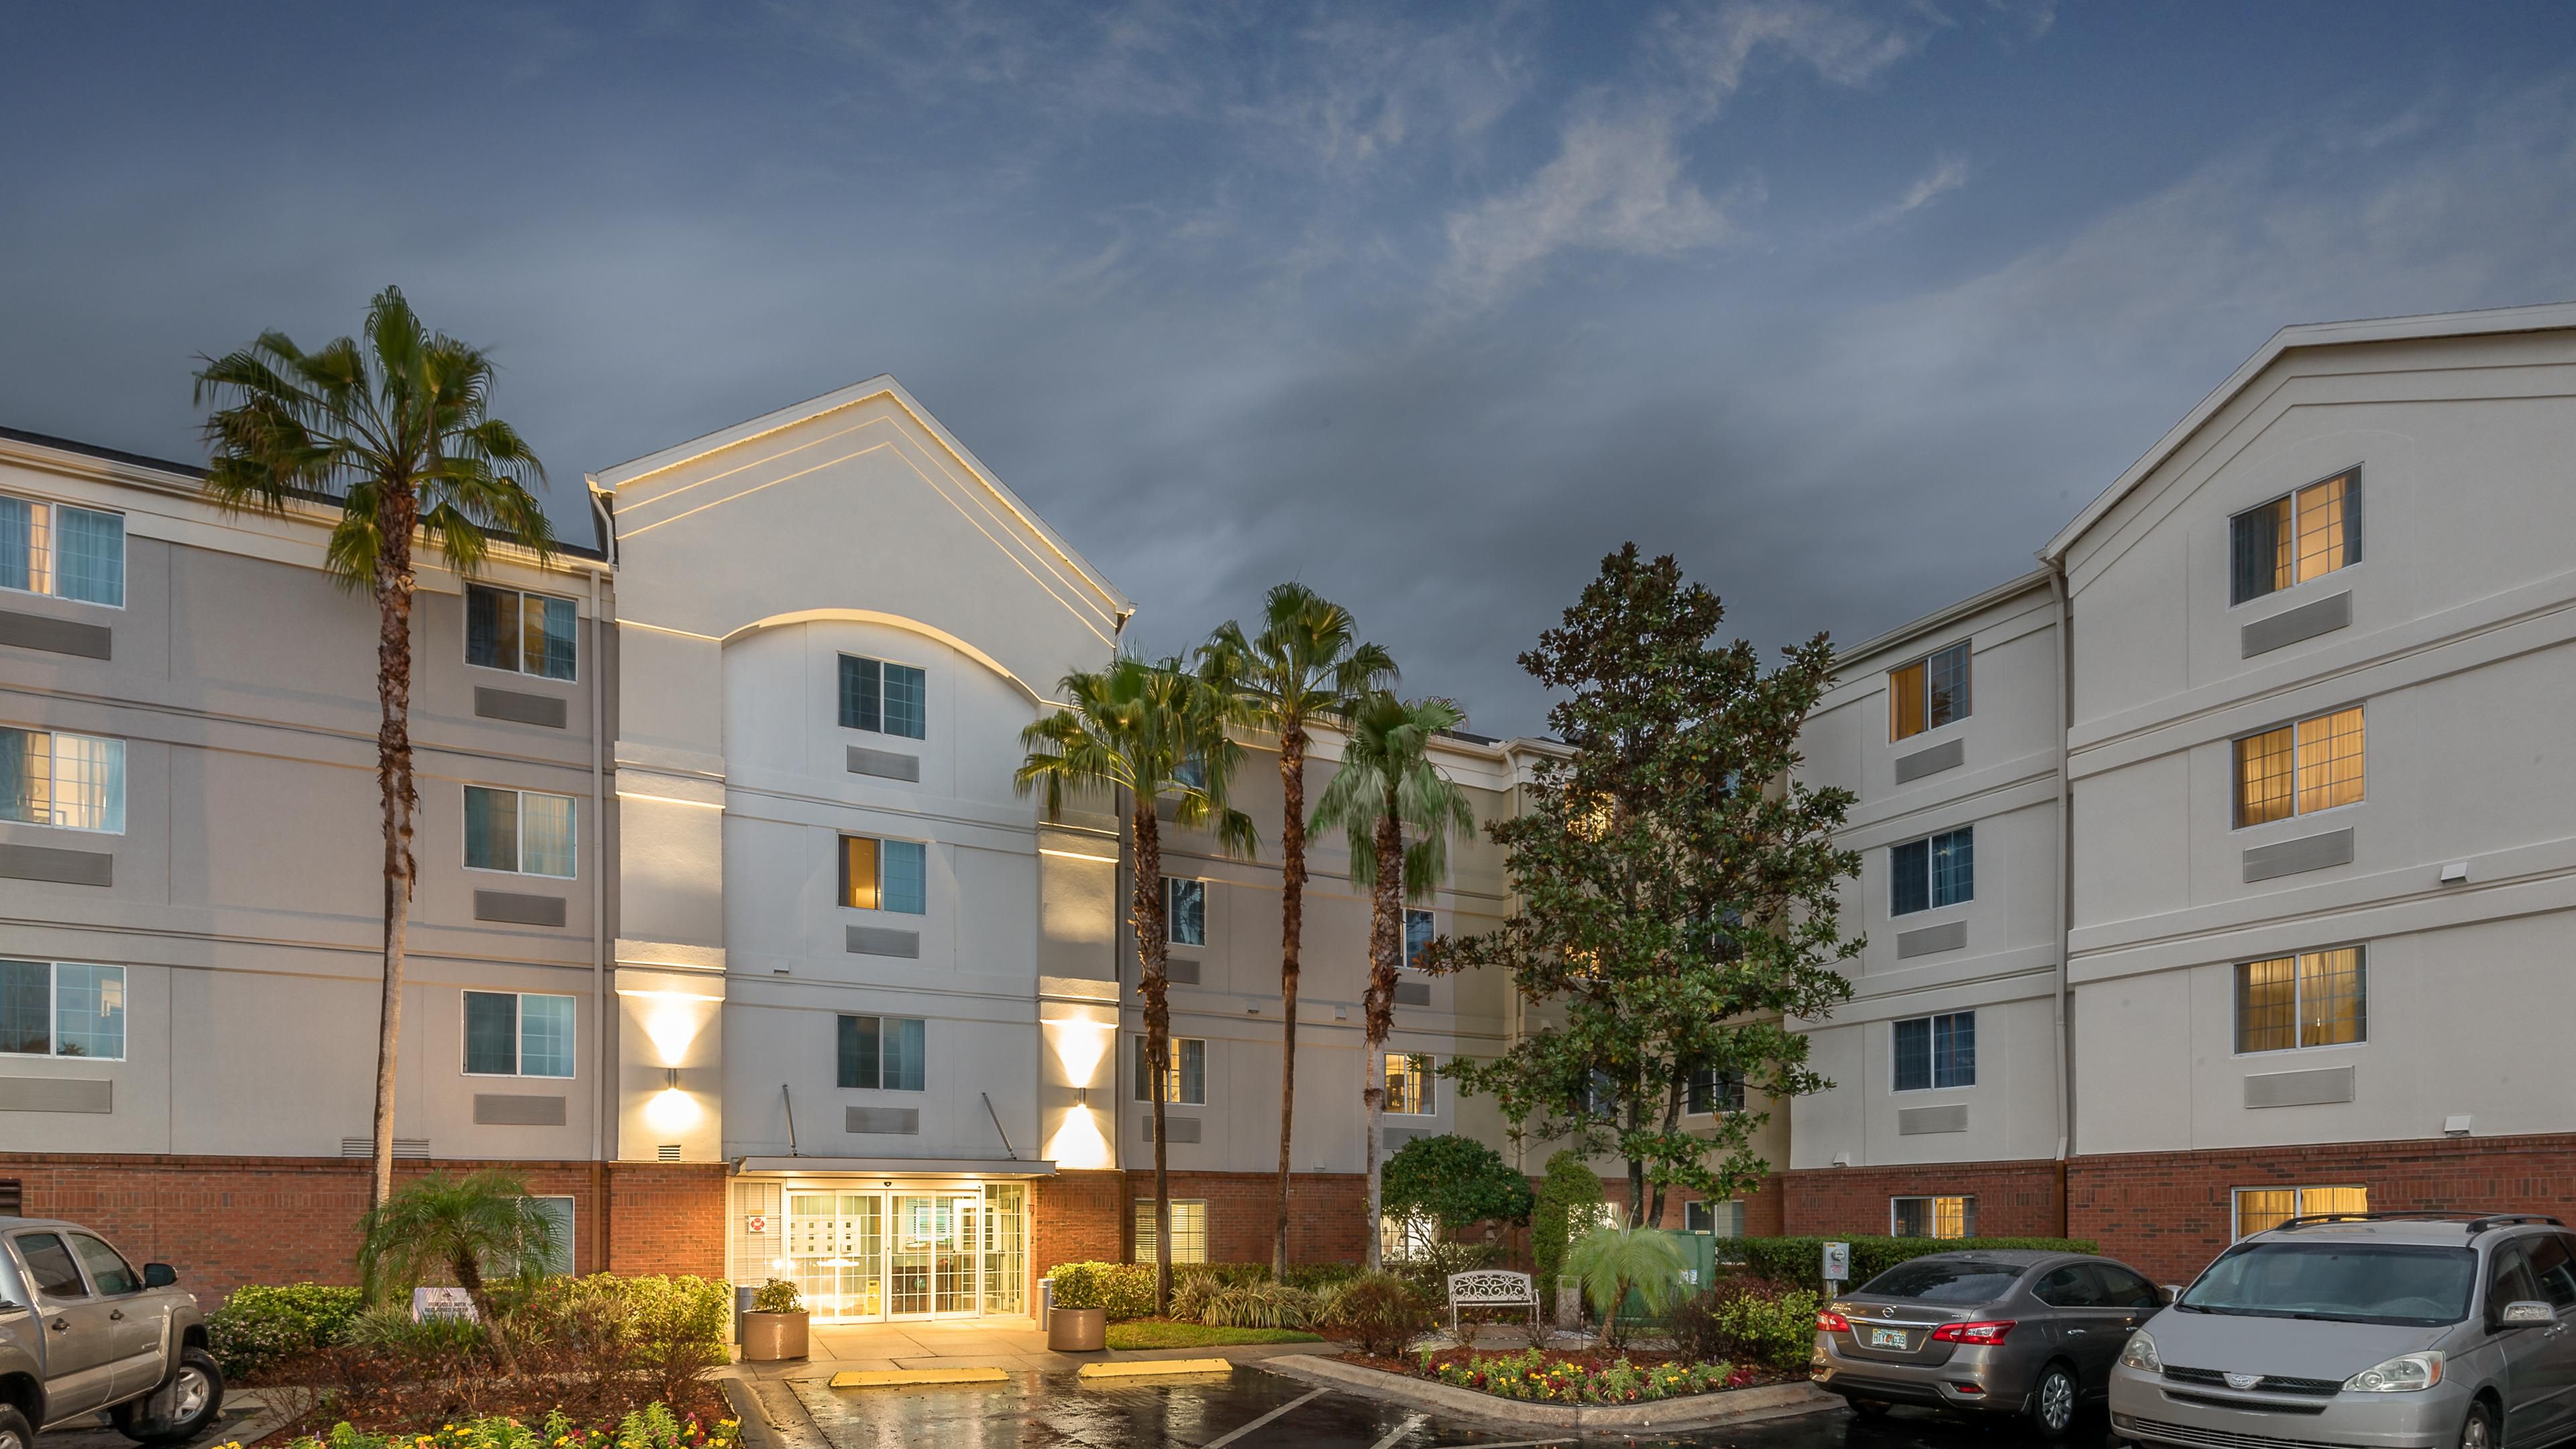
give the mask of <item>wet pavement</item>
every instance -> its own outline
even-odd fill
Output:
[[[1998,1449],[2039,1443],[2013,1424],[1981,1424],[1908,1409],[1869,1421],[1841,1409],[1676,1435],[1577,1437],[1534,1424],[1525,1429],[1453,1420],[1239,1366],[1229,1375],[1087,1387],[1064,1375],[1021,1373],[1009,1384],[963,1389],[834,1390],[818,1379],[794,1381],[792,1389],[832,1449],[1208,1449],[1499,1449],[1508,1446],[1574,1445],[1702,1446],[1706,1449]],[[2113,1442],[2098,1410],[2065,1442],[2069,1449],[2104,1449]]]

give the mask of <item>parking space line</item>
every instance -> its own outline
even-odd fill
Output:
[[[1206,1444],[1200,1449],[1220,1449],[1328,1392],[1328,1389],[1318,1388],[1299,1398],[1282,1405]]]
[[[1393,1429],[1373,1445],[1370,1449],[1390,1449],[1400,1440],[1428,1421],[1426,1415],[1415,1414],[1407,1417]]]

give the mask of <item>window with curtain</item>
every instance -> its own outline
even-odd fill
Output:
[[[1197,1106],[1206,1104],[1206,1042],[1202,1039],[1168,1037],[1170,1056],[1165,1079],[1165,1100],[1167,1104]],[[1138,1035],[1133,1037],[1134,1069],[1131,1074],[1136,1101],[1151,1101],[1153,1072],[1148,1051],[1148,1037]]]
[[[463,993],[464,1043],[464,1074],[473,1075],[572,1078],[575,1074],[574,1029],[576,998],[561,995],[468,990]]]
[[[839,724],[844,727],[920,740],[926,737],[926,673],[922,668],[843,654],[839,658]]]
[[[1692,1074],[1687,1084],[1686,1109],[1691,1115],[1710,1115],[1743,1111],[1745,1107],[1745,1083],[1739,1072],[1704,1069]]]
[[[1888,672],[1892,741],[1901,740],[1970,715],[1970,644],[1965,640]]]
[[[2367,1186],[2342,1185],[2236,1189],[2234,1193],[2235,1237],[2240,1239],[2281,1225],[2293,1217],[2361,1213],[2370,1211]]]
[[[1385,1096],[1384,1111],[1390,1114],[1423,1116],[1436,1114],[1434,1062],[1430,1055],[1414,1053],[1389,1053],[1384,1056]]]
[[[125,545],[122,514],[53,503],[11,495],[0,495],[0,588],[118,607],[124,605]]]
[[[2353,946],[2237,964],[2236,971],[2236,1051],[2254,1053],[2356,1043],[2367,1041],[2367,970],[2364,947]]]
[[[1172,1260],[1176,1265],[1207,1263],[1206,1218],[1207,1203],[1203,1200],[1174,1199],[1169,1203],[1173,1236]],[[1135,1261],[1142,1263],[1159,1262],[1155,1204],[1151,1198],[1134,1199]]]
[[[1744,1236],[1744,1204],[1739,1201],[1713,1202],[1699,1200],[1686,1203],[1684,1230],[1725,1238],[1739,1238]]]
[[[468,785],[464,789],[466,864],[468,868],[564,879],[577,875],[576,821],[577,801],[571,796]]]
[[[2356,803],[2364,798],[2365,732],[2363,707],[2355,705],[2240,738],[2235,743],[2236,825],[2243,828]]]
[[[125,742],[64,732],[0,727],[0,820],[114,834],[122,834],[125,826]]]
[[[125,1058],[125,968],[121,966],[21,960],[0,960],[0,1054],[70,1057],[119,1061]]]
[[[837,1022],[837,1084],[847,1089],[926,1091],[926,1023],[925,1019],[851,1015],[841,1015]]]
[[[1205,881],[1165,876],[1163,880],[1165,900],[1167,941],[1172,945],[1205,946],[1205,917],[1206,885]]]
[[[1407,909],[1404,915],[1403,964],[1409,969],[1415,968],[1418,958],[1437,936],[1435,913],[1429,910]]]
[[[917,915],[926,914],[926,845],[921,842],[886,840],[868,837],[844,836],[840,838],[841,902],[844,907]]]
[[[1893,1023],[1893,1090],[1902,1091],[1974,1086],[1976,1078],[1975,1041],[1975,1013],[1971,1011],[1901,1020]]]
[[[471,665],[566,681],[576,678],[577,607],[572,599],[480,584],[466,586],[466,658]]]
[[[1891,1198],[1891,1235],[1898,1237],[1925,1237],[1937,1239],[1959,1239],[1976,1236],[1976,1199],[1972,1196],[1905,1196]]]
[[[2358,467],[2237,514],[2231,520],[2231,604],[2239,604],[2321,576],[2358,561],[2361,555],[2361,499]]]
[[[1900,915],[1968,902],[1974,898],[1973,827],[1964,827],[1890,847],[1890,914]]]

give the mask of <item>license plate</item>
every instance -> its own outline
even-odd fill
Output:
[[[1903,1349],[1908,1346],[1909,1337],[1906,1331],[1901,1329],[1872,1327],[1869,1333],[1869,1346]]]

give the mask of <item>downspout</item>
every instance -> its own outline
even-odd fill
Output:
[[[2060,878],[2053,905],[2060,957],[2057,964],[2054,1025],[2058,1084],[2056,1168],[2059,1235],[2064,1238],[2069,1230],[2067,1176],[2075,1111],[2070,1028],[2070,971],[2069,954],[2073,882],[2071,807],[2068,740],[2072,713],[2072,666],[2071,605],[2063,560],[2048,559],[2058,647],[2059,688],[2056,693],[2055,763],[2057,852]]]
[[[610,1269],[610,1197],[607,1180],[606,1123],[616,1104],[614,1035],[610,1026],[613,1007],[607,984],[611,935],[606,917],[606,881],[610,859],[605,766],[608,744],[604,737],[604,693],[608,671],[608,625],[602,614],[603,574],[614,565],[614,525],[602,492],[585,477],[604,564],[589,570],[589,594],[592,636],[590,683],[588,703],[595,844],[592,883],[594,1006],[598,1077],[592,1113],[590,1152],[595,1208],[593,1212],[594,1272]]]

